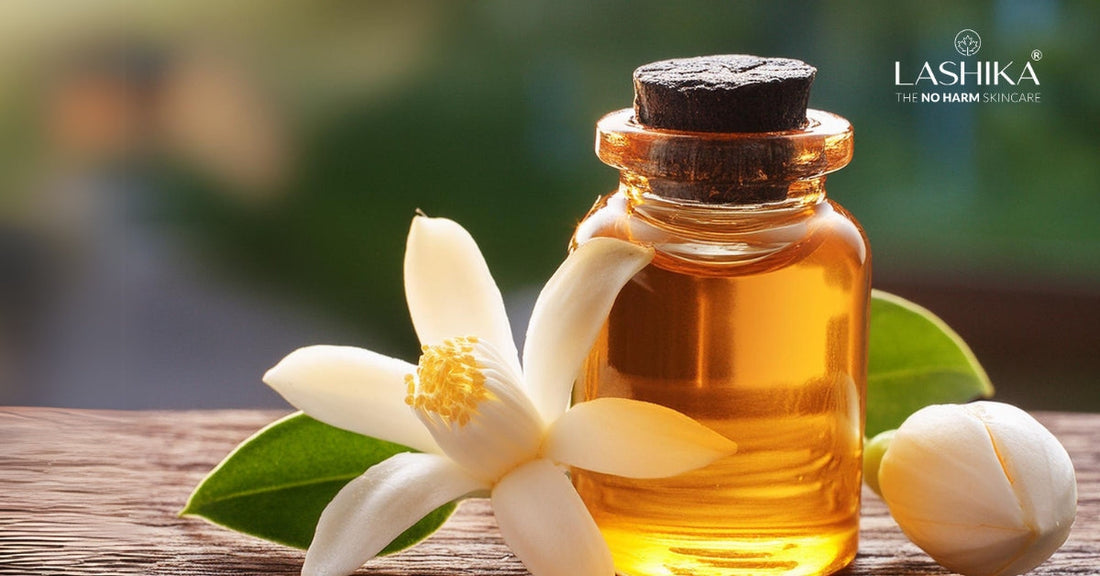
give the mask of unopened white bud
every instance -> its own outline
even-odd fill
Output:
[[[978,402],[970,404],[929,406],[911,415],[895,433],[878,468],[878,484],[892,515],[906,535],[940,564],[965,576],[1010,576],[1025,573],[1045,561],[1066,540],[1075,516],[1077,495],[1073,464],[1061,443],[1029,414],[1013,406],[995,402]]]

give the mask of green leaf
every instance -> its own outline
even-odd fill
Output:
[[[993,387],[988,377],[965,342],[940,319],[928,310],[895,295],[874,290],[871,306],[869,352],[867,384],[866,435],[872,437],[886,430],[896,429],[910,414],[927,405],[964,402],[993,395]]]
[[[180,514],[201,516],[215,523],[237,531],[301,549],[308,548],[323,509],[342,487],[370,467],[398,453],[412,451],[407,447],[339,429],[319,422],[299,412],[272,423],[243,442],[231,453],[197,486]],[[438,529],[454,511],[456,505],[452,502],[438,508],[396,538],[381,554],[389,554],[412,546]]]

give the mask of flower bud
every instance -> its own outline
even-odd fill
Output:
[[[1011,576],[1027,572],[1047,559],[1066,540],[1075,516],[1077,493],[1073,466],[1065,449],[1047,429],[1025,412],[1013,406],[995,402],[977,402],[968,405],[931,405],[911,415],[895,433],[878,468],[878,484],[892,515],[905,534],[942,566],[966,576]]]

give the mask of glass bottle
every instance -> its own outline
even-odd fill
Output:
[[[809,109],[804,128],[778,132],[742,133],[687,132],[649,128],[636,122],[631,108],[607,114],[597,125],[597,156],[620,171],[619,190],[599,200],[575,231],[573,247],[601,235],[654,246],[656,258],[621,291],[575,389],[575,402],[602,397],[624,397],[657,403],[685,413],[738,443],[738,452],[705,468],[669,479],[634,480],[574,469],[573,481],[611,547],[618,573],[628,576],[683,575],[818,575],[838,571],[855,557],[858,536],[869,291],[870,255],[866,237],[851,215],[825,197],[825,175],[850,163],[854,133],[845,118]]]

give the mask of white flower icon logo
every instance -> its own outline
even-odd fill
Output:
[[[973,56],[980,50],[981,44],[981,38],[976,31],[969,29],[962,29],[956,36],[954,40],[954,44],[957,51],[964,56]]]

